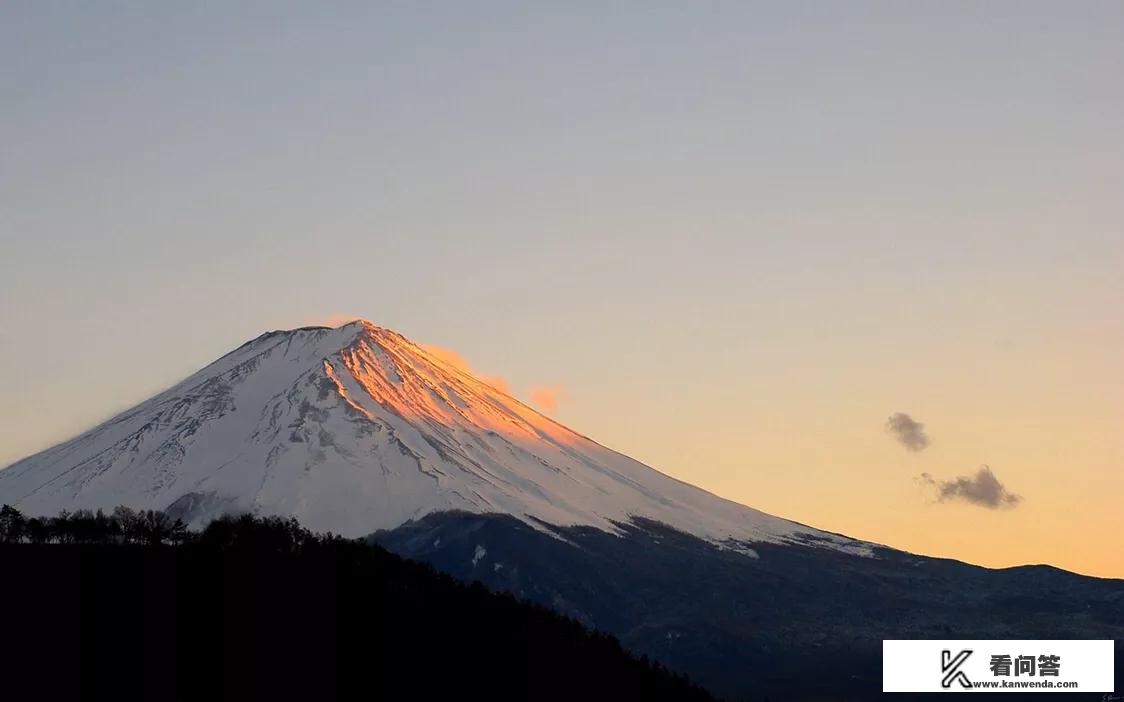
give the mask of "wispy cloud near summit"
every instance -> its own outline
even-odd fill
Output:
[[[529,392],[529,398],[531,402],[546,412],[553,414],[557,408],[558,404],[565,398],[565,391],[560,384],[546,386],[546,385],[532,387]]]
[[[503,376],[493,376],[477,373],[469,364],[466,359],[456,351],[433,344],[424,343],[419,345],[427,352],[444,362],[474,377],[500,391],[508,395],[512,394],[509,382]]]

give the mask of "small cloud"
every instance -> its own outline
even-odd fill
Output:
[[[511,395],[510,386],[506,379],[501,376],[489,376],[480,374],[473,370],[464,357],[455,351],[432,344],[420,344],[421,348],[433,356],[447,364],[467,374],[505,394]]]
[[[887,430],[904,446],[911,451],[918,452],[929,446],[931,440],[924,431],[924,424],[913,420],[907,413],[897,412],[889,417],[886,423]]]
[[[418,344],[423,350],[447,364],[465,372],[472,372],[466,360],[458,352],[432,344]]]
[[[923,473],[917,478],[921,482],[936,489],[938,494],[938,501],[943,502],[961,500],[990,509],[1009,509],[1017,506],[1022,502],[1022,497],[1007,490],[987,465],[982,465],[974,476],[959,476],[951,480],[936,480],[928,473]]]
[[[565,398],[566,394],[561,385],[533,386],[529,392],[529,398],[531,402],[546,412],[553,414],[557,408],[559,402]]]
[[[491,376],[477,375],[476,377],[481,381],[506,395],[512,396],[513,394],[507,380],[501,376]]]
[[[501,392],[512,397],[516,396],[508,381],[502,376],[492,376],[479,373],[471,367],[467,360],[456,351],[436,345],[423,343],[418,345],[431,356],[446,364],[463,372]],[[528,394],[529,401],[547,413],[552,413],[556,410],[559,403],[566,399],[567,395],[563,387],[557,383],[552,385],[534,385],[529,389]]]

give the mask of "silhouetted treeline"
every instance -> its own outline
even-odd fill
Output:
[[[239,516],[215,520],[201,532],[191,532],[161,512],[76,512],[47,519],[29,519],[8,506],[0,511],[0,594],[5,626],[0,650],[8,685],[18,678],[35,683],[39,698],[78,697],[229,699],[477,699],[564,700],[585,699],[706,700],[707,693],[654,662],[627,654],[614,637],[590,630],[543,607],[457,581],[428,567],[358,541],[311,533],[292,519]]]
[[[178,544],[190,535],[181,519],[172,519],[162,511],[154,510],[137,511],[120,505],[108,516],[100,508],[95,512],[90,510],[62,511],[57,516],[48,518],[26,517],[8,504],[0,507],[0,542],[41,544],[46,543],[123,543],[156,545],[165,543]]]

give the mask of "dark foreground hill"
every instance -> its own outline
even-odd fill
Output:
[[[601,699],[706,700],[708,695],[682,678],[622,650],[617,640],[536,605],[458,582],[425,566],[360,543],[311,535],[292,521],[245,518],[215,522],[197,537],[175,533],[159,524],[147,531],[143,520],[129,530],[91,519],[70,527],[56,520],[38,521],[34,537],[25,529],[7,536],[21,543],[0,543],[0,685],[5,693],[31,692],[29,699],[121,698],[164,699],[443,699],[550,700]],[[185,540],[181,545],[130,543]]]

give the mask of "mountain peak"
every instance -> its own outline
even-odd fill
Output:
[[[379,326],[366,319],[360,318],[355,319],[344,323],[335,328],[342,329],[353,327],[376,330],[383,329]]]
[[[358,329],[381,329],[381,327],[366,319],[360,318],[357,318],[340,322],[338,319],[332,319],[322,323],[305,325],[288,329],[279,329],[264,333],[262,337],[268,336],[274,334],[290,334],[304,332],[311,332],[327,330],[344,330],[353,328]]]
[[[614,533],[634,518],[656,521],[727,547],[751,553],[753,541],[806,543],[868,553],[869,545],[780,519],[714,496],[610,450],[544,416],[472,374],[469,369],[368,320],[357,319],[337,327],[311,327],[267,333],[234,350],[168,390],[73,439],[0,471],[0,499],[31,513],[51,514],[63,509],[128,506],[147,509],[175,508],[196,521],[232,510],[295,516],[308,527],[354,536],[394,527],[431,513],[454,510],[512,515],[539,530],[583,524]]]

